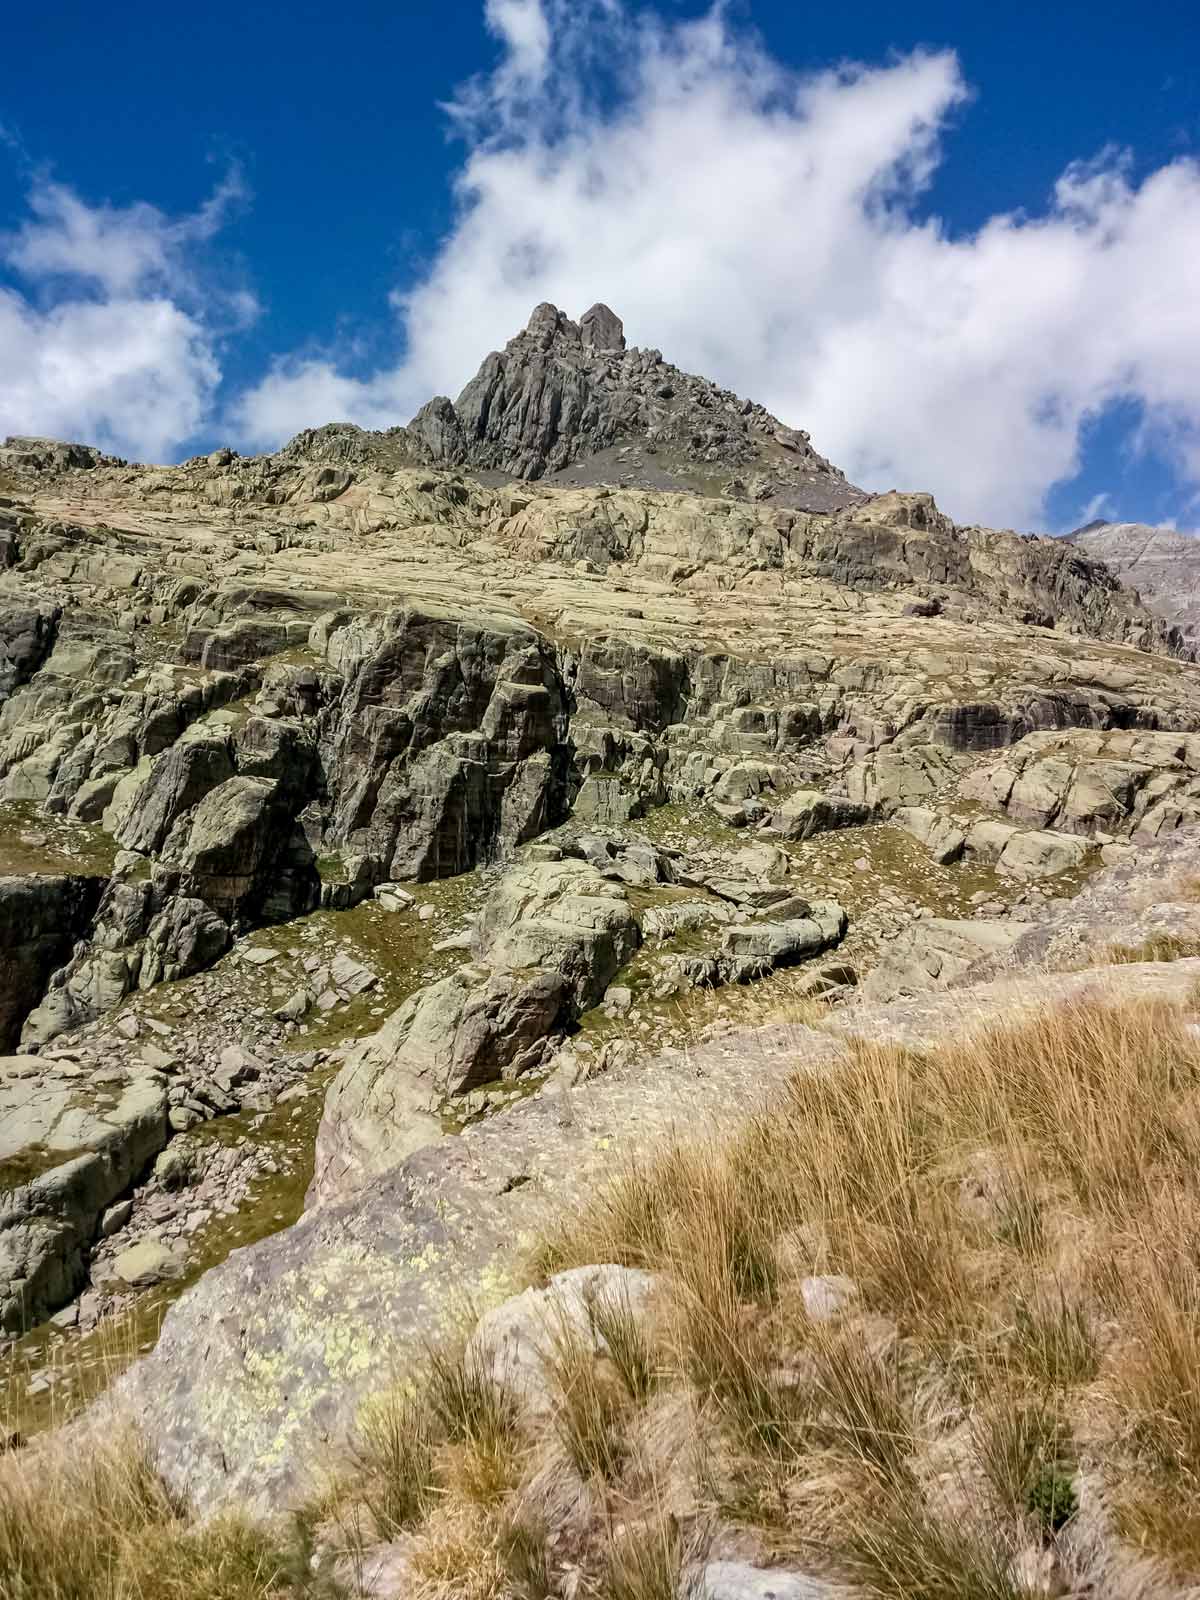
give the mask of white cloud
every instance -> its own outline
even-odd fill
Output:
[[[1112,497],[1110,491],[1101,491],[1090,497],[1078,515],[1077,526],[1084,526],[1104,517],[1104,513],[1111,509]]]
[[[485,0],[485,17],[488,27],[503,43],[505,54],[498,81],[501,99],[537,89],[543,83],[550,56],[551,38],[550,25],[540,0]]]
[[[196,213],[174,218],[143,202],[126,206],[90,205],[63,184],[37,180],[29,193],[30,216],[16,232],[0,239],[0,261],[22,286],[0,286],[0,434],[21,433],[80,439],[119,453],[161,459],[172,455],[209,420],[221,374],[216,348],[223,331],[246,325],[258,313],[255,299],[245,288],[217,289],[206,278],[202,247],[214,236],[243,192],[237,174],[230,174]]]
[[[207,331],[193,318],[166,299],[109,299],[102,302],[70,301],[45,312],[36,311],[15,294],[0,289],[0,361],[8,377],[0,389],[0,435],[19,433],[84,440],[121,453],[163,460],[203,425],[221,373]]]
[[[403,362],[360,382],[320,358],[281,362],[235,410],[243,436],[265,445],[336,414],[373,425],[406,420],[433,392],[457,392],[485,353],[521,327],[535,301],[551,299],[576,315],[599,298],[619,311],[630,337],[766,403],[788,421],[811,430],[815,445],[868,487],[930,487],[957,517],[1024,526],[1038,521],[1048,489],[1076,472],[1083,426],[1115,399],[1141,404],[1143,443],[1170,453],[1183,475],[1200,482],[1200,309],[1191,280],[1200,246],[1200,168],[1182,159],[1136,183],[1117,152],[1067,170],[1040,212],[994,217],[973,236],[957,237],[918,209],[954,114],[968,96],[953,53],[915,53],[886,64],[797,77],[771,61],[718,10],[697,22],[676,25],[624,11],[616,0],[488,0],[487,21],[506,47],[495,75],[471,85],[453,109],[471,141],[458,182],[459,216],[423,281],[397,298],[407,350]]]

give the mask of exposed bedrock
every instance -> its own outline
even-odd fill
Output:
[[[86,1278],[88,1251],[104,1208],[127,1188],[164,1145],[168,1136],[166,1086],[161,1076],[144,1067],[114,1068],[99,1082],[86,1082],[66,1063],[47,1063],[35,1057],[0,1057],[0,1331],[19,1332],[41,1320],[76,1293]]]
[[[354,1046],[329,1091],[318,1134],[315,1177],[309,1200],[322,1203],[335,1199],[442,1136],[455,1099],[483,1083],[514,1079],[547,1065],[567,1026],[600,999],[609,983],[641,943],[641,933],[622,884],[607,880],[588,862],[569,860],[520,866],[506,875],[483,908],[476,931],[477,960],[412,996],[376,1034]]]
[[[503,617],[469,619],[422,610],[351,621],[330,633],[325,655],[345,685],[321,726],[321,750],[331,807],[324,840],[364,860],[371,878],[430,879],[464,871],[556,824],[565,815],[569,759],[567,698],[553,648],[533,629]]]
[[[0,878],[0,1054],[13,1049],[19,1041],[22,1023],[43,995],[51,974],[67,958],[75,941],[83,937],[99,901],[104,884],[101,878],[43,874]]]

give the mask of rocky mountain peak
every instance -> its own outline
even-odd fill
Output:
[[[598,303],[583,315],[580,325],[583,342],[599,350],[625,350],[625,341],[622,320],[603,303]]]
[[[605,303],[595,304],[576,321],[555,305],[545,301],[534,308],[525,327],[497,351],[491,353],[455,400],[439,395],[425,404],[407,426],[373,434],[342,423],[300,434],[281,452],[287,459],[352,465],[461,467],[493,483],[514,479],[539,480],[566,487],[612,486],[690,492],[819,512],[841,510],[868,498],[813,449],[808,433],[789,427],[757,403],[667,362],[658,350],[627,346],[622,319]]]
[[[1161,526],[1096,520],[1066,536],[1068,542],[1095,560],[1101,561],[1124,582],[1137,591],[1149,609],[1181,629],[1191,645],[1200,639],[1200,537]]]
[[[531,341],[540,348],[548,350],[558,342],[600,352],[624,351],[626,347],[622,320],[604,303],[594,304],[576,323],[551,302],[542,302],[534,308],[526,328],[505,347],[510,351]]]

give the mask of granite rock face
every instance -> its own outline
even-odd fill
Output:
[[[89,928],[103,885],[103,879],[44,874],[0,877],[0,1053],[16,1047],[26,1018],[43,996],[50,976],[69,955],[72,944]]]
[[[537,865],[508,873],[481,912],[476,942],[482,958],[498,969],[550,968],[563,976],[579,1011],[593,1006],[642,939],[623,887],[608,880],[591,864],[575,860]]]
[[[540,1066],[571,1014],[567,981],[556,971],[539,971],[527,976],[467,966],[417,993],[374,1034],[353,1049],[327,1094],[317,1140],[315,1174],[309,1203],[320,1204],[343,1196],[376,1174],[396,1165],[413,1151],[439,1140],[445,1133],[443,1110],[449,1097],[464,1095],[481,1083],[515,1078]]]
[[[15,1080],[52,1104],[79,1036],[102,1043],[121,1072],[161,985],[265,987],[235,1013],[249,1036],[138,1042],[137,1060],[172,1075],[165,1126],[186,1135],[209,1117],[307,1091],[272,1056],[256,1103],[229,1063],[308,1032],[331,1047],[309,1215],[262,1267],[243,1353],[252,1364],[327,1339],[291,1290],[295,1283],[407,1329],[409,1297],[388,1251],[460,1249],[459,1215],[424,1206],[430,1176],[479,1148],[475,1119],[536,1129],[570,1163],[554,1119],[609,1072],[622,1117],[641,1117],[640,1078],[666,1010],[725,1005],[732,983],[785,985],[844,1004],[886,940],[909,981],[934,988],[1004,951],[1009,925],[1119,850],[1139,850],[1200,820],[1200,676],[1178,634],[1098,562],[1071,544],[954,525],[926,493],[863,494],[766,410],[627,344],[619,317],[598,305],[578,319],[544,305],[453,401],[435,397],[406,427],[375,434],[335,423],[258,458],[223,449],[170,468],[132,466],[83,447],[20,439],[0,448],[0,937],[7,1046],[31,1052]],[[73,1292],[97,1236],[93,1213],[77,1202],[43,1268],[23,1243],[9,1274],[22,1318]],[[495,1199],[532,1186],[542,1170],[536,1144],[496,1142],[464,1215],[487,1262]],[[339,1410],[324,1388],[345,1378],[332,1349],[295,1380],[314,1413]],[[145,1152],[140,1134],[88,1189],[120,1200]],[[332,926],[374,942],[358,959],[309,954]],[[225,1277],[213,1293],[215,1349],[239,1319]],[[903,874],[934,883],[920,939]],[[54,1234],[35,1194],[12,1239]],[[77,1154],[91,1173],[109,1136],[102,1128]],[[382,1184],[403,1215],[380,1220],[372,1197]],[[521,1109],[535,1092],[560,1104],[541,1118]],[[259,1320],[277,1288],[278,1337]]]
[[[413,995],[378,1032],[353,1049],[328,1093],[318,1136],[312,1201],[319,1204],[340,1197],[371,1176],[399,1163],[407,1154],[442,1137],[452,1100],[487,1082],[515,1080],[547,1063],[571,1022],[600,999],[614,976],[641,943],[641,933],[623,889],[585,861],[572,860],[524,866],[505,875],[482,909],[474,937],[480,959]]]
[[[105,1209],[154,1158],[167,1141],[167,1089],[160,1077],[147,1069],[115,1070],[102,1083],[88,1082],[66,1064],[45,1063],[33,1056],[0,1057],[0,1331],[20,1332],[38,1322],[77,1291],[86,1277],[88,1248]]]
[[[1189,641],[1200,639],[1200,547],[1194,535],[1156,526],[1134,523],[1111,523],[1099,521],[1073,532],[1066,540],[1093,559],[1102,561],[1114,574],[1138,592],[1149,608],[1168,622],[1179,627]]]

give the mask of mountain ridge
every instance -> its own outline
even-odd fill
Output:
[[[1103,561],[1124,583],[1137,592],[1149,609],[1179,629],[1193,645],[1200,641],[1200,537],[1168,528],[1138,523],[1096,520],[1066,536],[1066,541],[1093,558]]]

